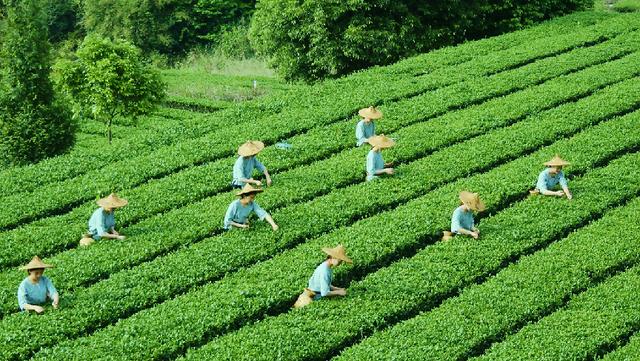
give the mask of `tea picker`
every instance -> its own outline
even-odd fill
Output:
[[[100,207],[94,211],[88,223],[89,232],[83,236],[80,242],[81,246],[88,246],[94,241],[103,238],[124,240],[125,236],[119,234],[115,229],[115,210],[126,206],[129,202],[125,199],[119,198],[114,192],[108,196],[98,200],[97,203]]]
[[[327,256],[325,260],[316,268],[309,281],[308,286],[299,297],[293,307],[298,308],[304,307],[314,301],[323,297],[346,296],[346,290],[332,285],[333,275],[333,269],[344,262],[352,263],[352,260],[347,256],[344,246],[339,245],[333,248],[322,248],[322,250]]]
[[[394,169],[391,167],[392,163],[385,163],[381,154],[381,150],[389,148],[395,145],[395,141],[383,134],[369,138],[368,142],[372,147],[367,156],[366,163],[366,169],[367,175],[366,180],[369,181],[373,180],[384,174],[390,175],[394,175]]]
[[[360,109],[358,114],[363,118],[357,123],[356,128],[356,144],[358,147],[365,143],[367,143],[369,138],[375,136],[375,125],[374,120],[382,118],[383,114],[373,106],[369,106],[371,107]]]
[[[451,222],[451,228],[450,232],[444,231],[443,240],[448,240],[452,238],[454,234],[461,234],[470,236],[476,239],[479,237],[480,230],[475,227],[473,212],[481,212],[485,210],[485,205],[482,201],[477,193],[473,193],[466,191],[462,191],[459,195],[461,205],[453,211]]]
[[[256,194],[262,192],[263,190],[259,188],[254,188],[251,184],[246,184],[241,191],[235,194],[241,198],[234,201],[229,205],[224,218],[224,229],[229,231],[233,227],[246,229],[249,228],[248,219],[251,213],[255,213],[260,220],[266,220],[271,226],[274,231],[278,230],[277,224],[273,221],[272,217],[255,202]]]
[[[549,161],[543,164],[548,167],[539,174],[535,189],[529,192],[532,194],[540,194],[550,196],[556,196],[560,197],[565,196],[570,200],[572,199],[572,195],[569,190],[566,178],[562,169],[564,167],[570,165],[570,163],[564,160],[557,154]],[[562,190],[553,190],[558,184],[561,186]]]
[[[256,157],[257,154],[264,149],[264,143],[260,141],[247,141],[239,147],[238,152],[239,156],[236,161],[233,168],[233,179],[231,184],[233,188],[240,189],[247,184],[254,184],[257,186],[261,186],[262,182],[258,180],[254,180],[252,176],[254,169],[256,169],[265,175],[267,185],[270,186],[272,182],[269,172],[266,168]]]
[[[48,300],[52,301],[53,308],[57,309],[59,304],[59,295],[51,280],[43,275],[45,269],[54,267],[52,265],[46,264],[36,255],[27,265],[20,268],[27,271],[28,275],[20,284],[17,292],[18,304],[21,311],[33,311],[37,313],[45,312],[43,306]]]

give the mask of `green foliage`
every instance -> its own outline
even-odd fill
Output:
[[[344,344],[351,344],[382,328],[435,306],[458,291],[499,270],[504,264],[536,248],[543,247],[572,230],[581,227],[618,204],[636,196],[640,191],[639,172],[627,172],[640,158],[640,154],[633,153],[616,160],[605,167],[588,172],[583,178],[570,183],[576,197],[570,203],[565,199],[534,197],[509,205],[508,209],[480,221],[481,239],[475,241],[460,237],[448,242],[430,243],[440,238],[442,229],[446,229],[451,214],[440,209],[454,204],[441,192],[417,199],[403,206],[401,211],[377,215],[382,218],[357,232],[346,232],[325,238],[314,246],[343,243],[354,260],[354,266],[335,269],[335,284],[342,285],[364,273],[372,272],[363,279],[347,285],[349,294],[343,298],[316,302],[302,310],[294,310],[250,324],[237,331],[222,335],[200,349],[193,350],[183,359],[204,360],[215,354],[225,359],[276,359],[284,353],[291,360],[326,359],[338,353]],[[214,305],[203,314],[208,315],[221,309],[232,309],[259,319],[272,312],[256,304],[270,304],[272,310],[279,299],[292,302],[309,277],[310,249],[306,253],[287,258],[287,262],[271,263],[257,275],[235,284],[236,289],[248,289],[260,296],[241,298],[226,290],[233,302],[226,302],[224,307]],[[496,211],[510,197],[523,197],[531,183],[531,168],[544,159],[539,152],[535,158],[522,158],[483,175],[462,180],[453,187],[446,187],[450,198],[460,189],[478,189],[486,201],[490,213]],[[462,327],[450,332],[437,333],[438,337],[422,338],[420,332],[410,332],[385,339],[384,346],[364,348],[356,354],[345,355],[344,359],[355,360],[387,359],[402,360],[431,359],[438,360],[451,359],[434,354],[454,348],[458,344],[445,341],[476,329]],[[415,254],[374,272],[385,260],[384,255],[391,250],[409,250],[423,248]],[[603,182],[603,178],[612,172],[624,172],[624,178]],[[563,147],[565,155],[589,150],[573,142],[573,152]],[[168,302],[153,311],[178,312],[167,309],[179,302]],[[197,295],[210,302],[219,298],[203,291]],[[455,314],[463,318],[474,317],[465,313],[466,309],[457,308]],[[583,171],[597,164],[585,158]],[[427,347],[440,340],[445,344],[432,350]],[[196,305],[187,301],[194,293],[183,296],[182,304]],[[607,160],[606,152],[597,151],[602,162]],[[309,267],[305,276],[299,264]],[[167,318],[162,318],[162,326],[167,327]],[[618,184],[627,184],[610,192]],[[298,285],[297,290],[289,285],[294,282]],[[215,286],[203,288],[214,290]],[[151,320],[150,325],[159,325]]]
[[[430,50],[442,46],[516,29],[547,18],[590,6],[592,0],[554,1],[512,1],[508,2],[476,1],[449,2],[393,1],[384,0],[368,1],[315,0],[300,2],[285,0],[263,0],[258,3],[252,22],[250,36],[254,48],[261,54],[267,57],[280,75],[287,79],[315,80],[344,74],[367,67],[392,63],[401,58]]]
[[[2,71],[0,90],[0,163],[15,164],[34,162],[64,152],[74,143],[74,125],[69,111],[56,97],[49,77],[51,60],[47,28],[47,15],[40,1],[30,0],[28,1],[7,1],[5,31],[3,38],[1,59]]]
[[[88,33],[96,33],[106,37],[127,39],[136,45],[147,55],[156,52],[166,55],[172,56],[184,54],[195,45],[213,45],[218,44],[220,33],[227,29],[232,28],[244,18],[249,18],[254,8],[255,0],[85,0],[84,5],[84,27]]]
[[[77,272],[53,274],[59,287],[74,288],[89,281],[92,274],[112,274],[111,279],[95,288],[75,294],[78,308],[67,317],[86,320],[87,325],[111,321],[90,314],[98,294],[113,294],[113,300],[102,297],[101,307],[109,317],[115,317],[125,299],[139,306],[145,298],[152,302],[170,297],[172,291],[193,283],[205,282],[243,265],[251,264],[279,250],[344,225],[354,219],[369,215],[372,209],[384,209],[421,195],[442,183],[465,175],[476,167],[480,169],[493,166],[504,159],[511,158],[603,119],[621,109],[605,107],[603,113],[593,115],[593,109],[616,93],[630,93],[622,88],[614,88],[574,105],[570,104],[529,119],[521,125],[497,130],[484,136],[438,152],[431,156],[400,167],[402,177],[371,184],[361,184],[341,189],[307,203],[292,204],[331,189],[336,185],[362,181],[361,169],[346,166],[364,158],[365,150],[348,151],[329,160],[280,174],[275,179],[279,186],[262,195],[259,202],[270,210],[287,205],[294,204],[273,213],[285,233],[275,234],[259,226],[251,232],[230,232],[201,242],[197,245],[147,264],[130,272],[126,271],[115,276],[112,259],[120,252],[117,245],[107,244],[87,250],[81,254],[75,252],[50,260],[63,268],[73,268]],[[200,227],[210,215],[221,214],[232,197],[224,194],[136,225],[128,231],[136,233],[136,245],[123,245],[130,257],[139,249],[149,253],[155,246],[167,246],[169,241],[200,239],[214,230],[220,232],[219,225]],[[462,139],[483,128],[481,119],[494,118],[515,107],[519,110],[504,117],[504,122],[536,110],[535,105],[523,103],[524,94],[455,113],[438,121],[442,132],[431,137],[434,149],[455,140],[446,137],[449,127],[456,123],[461,126],[473,119],[481,122],[451,135]],[[640,137],[631,136],[637,119],[637,115],[609,123],[589,134],[564,145],[562,151],[580,144],[587,149],[597,150],[599,158],[633,146]],[[424,139],[414,126],[392,135],[401,138],[408,144],[403,152],[394,156],[393,160],[405,163],[424,153]],[[153,278],[159,293],[124,297],[120,292],[130,293],[129,285],[143,276]],[[556,91],[543,86],[528,97],[536,100],[543,107],[567,84],[575,83],[575,79],[566,79],[564,85],[556,85]],[[557,149],[541,150],[535,159],[527,161],[528,171],[523,173],[524,165],[518,168],[520,184],[530,184],[538,169],[530,166]],[[135,212],[141,214],[149,210],[149,205],[162,188],[149,188],[130,194],[142,203]],[[213,248],[224,262],[206,262],[207,272],[189,266],[201,256],[208,257]],[[199,184],[222,183],[224,179],[216,180],[210,175],[224,171],[212,168],[202,169]],[[174,181],[173,189],[191,179],[187,193],[202,192],[195,185],[196,174],[192,173]],[[606,151],[596,143],[603,140],[603,134],[628,141],[611,143],[611,148]],[[448,163],[451,158],[459,159],[460,167],[452,171],[436,165]],[[311,254],[308,250],[328,241],[320,239],[296,252],[300,255]],[[278,154],[272,149],[265,157],[277,166],[289,161],[268,156]],[[18,280],[13,273],[1,282],[8,288]],[[95,259],[98,254],[106,261],[93,261],[90,268],[81,266],[89,259]],[[449,197],[455,185],[438,192],[443,198]],[[174,277],[156,277],[151,274],[163,274],[170,269]],[[360,234],[368,226],[362,225],[349,232]],[[161,245],[154,241],[160,236],[169,238]],[[189,229],[173,227],[191,221]],[[335,238],[353,238],[340,232]],[[256,279],[243,274],[237,279]],[[337,169],[332,177],[325,177],[329,172]],[[130,218],[124,211],[118,217]],[[191,337],[189,332],[184,332],[182,337]],[[593,74],[600,74],[599,69],[593,69]],[[176,329],[172,327],[172,335],[176,336]],[[490,117],[485,111],[496,113]],[[119,258],[119,265],[127,261]],[[300,184],[306,185],[301,193]],[[237,244],[246,245],[238,250]],[[450,201],[452,206],[455,202],[454,196]],[[506,137],[513,141],[504,143]],[[584,79],[584,85],[592,83]],[[137,287],[146,288],[138,282]],[[78,324],[70,325],[74,330]]]
[[[613,5],[613,9],[619,12],[635,12],[640,11],[640,0],[619,0]]]
[[[216,130],[222,125],[228,125],[229,118],[239,125],[266,117],[274,117],[277,113],[290,107],[287,117],[300,121],[299,114],[314,109],[311,113],[318,113],[320,124],[324,124],[323,117],[339,120],[352,115],[360,107],[385,102],[430,90],[435,87],[448,85],[471,76],[485,75],[527,60],[531,56],[537,57],[562,51],[594,41],[601,37],[610,37],[634,27],[637,22],[633,16],[617,16],[613,19],[602,13],[581,13],[554,20],[533,28],[522,31],[442,49],[400,62],[391,66],[379,69],[373,68],[365,72],[353,75],[347,80],[326,81],[320,86],[298,88],[296,92],[271,96],[208,116],[204,122],[194,117],[192,122],[182,123],[195,130],[188,132],[178,128],[172,138],[165,139],[162,144],[198,137]],[[43,185],[62,181],[101,167],[119,159],[135,157],[151,151],[160,141],[148,135],[150,143],[121,144],[117,153],[112,146],[112,152],[102,152],[102,142],[88,151],[74,153],[69,156],[54,158],[30,168],[12,168],[0,174],[0,192],[3,196],[23,191],[31,191]],[[414,75],[437,70],[438,74],[432,78],[420,77],[418,83],[413,79]],[[480,58],[460,69],[438,69],[463,63],[476,58]],[[553,40],[553,46],[549,47],[549,38],[565,33],[569,34]],[[577,24],[581,25],[579,33],[574,33]],[[529,49],[528,43],[532,43],[533,49]],[[129,149],[132,155],[126,155]]]
[[[111,125],[113,120],[126,120],[150,113],[163,98],[166,86],[162,81],[158,71],[145,64],[138,50],[128,42],[120,40],[113,41],[96,36],[88,36],[77,51],[75,59],[62,59],[56,64],[57,82],[61,90],[70,98],[74,105],[74,112],[77,117],[89,117],[106,123],[111,143]]]

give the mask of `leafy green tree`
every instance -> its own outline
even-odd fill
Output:
[[[390,64],[402,58],[431,50],[438,47],[515,29],[547,18],[592,5],[592,0],[461,0],[439,1],[403,0],[262,0],[257,3],[249,34],[253,46],[260,54],[265,56],[280,75],[287,79],[301,79],[309,81],[340,75],[371,66]]]
[[[139,50],[130,42],[123,40],[112,41],[107,38],[91,35],[86,38],[77,51],[73,59],[61,59],[55,64],[56,81],[61,91],[69,97],[73,105],[74,114],[78,117],[89,117],[105,123],[107,127],[109,143],[112,139],[111,125],[116,120],[135,119],[139,116],[150,113],[164,97],[166,89],[166,85],[161,79],[159,71],[144,63]]]
[[[49,76],[51,67],[50,46],[48,39],[48,17],[41,0],[5,0],[5,21],[1,55],[0,110],[0,158],[3,163],[12,165],[38,161],[46,157],[58,154],[69,148],[74,142],[74,124],[69,110],[57,99]]]

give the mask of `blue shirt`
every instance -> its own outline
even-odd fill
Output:
[[[42,276],[39,280],[37,284],[33,284],[28,277],[23,280],[19,286],[17,295],[18,297],[18,303],[21,310],[24,310],[25,304],[36,305],[42,305],[47,301],[47,297],[52,298],[57,292],[56,288],[53,285],[49,278]]]
[[[89,227],[89,231],[92,235],[94,239],[100,239],[101,235],[108,232],[115,227],[115,219],[114,210],[110,213],[106,213],[103,208],[99,208],[95,211],[94,211],[88,223]]]
[[[327,261],[320,264],[315,270],[308,283],[308,288],[315,292],[323,297],[327,295],[331,290],[332,274],[332,270],[329,266]]]
[[[375,125],[373,120],[368,123],[363,120],[357,123],[356,130],[356,137],[357,141],[356,145],[359,146],[366,142],[367,139],[375,135]]]
[[[367,176],[366,180],[369,181],[379,177],[376,176],[376,172],[383,169],[385,165],[380,151],[375,151],[372,149],[367,156],[366,166]]]
[[[264,165],[254,156],[247,159],[241,156],[239,156],[234,165],[233,172],[233,179],[232,183],[235,185],[244,186],[246,182],[241,182],[240,179],[248,179],[252,178],[253,170],[256,169],[264,174],[265,169]]]
[[[546,191],[554,187],[559,183],[563,187],[567,187],[567,181],[562,171],[560,171],[554,176],[549,174],[551,168],[547,168],[540,173],[537,181],[536,188],[541,191]]]
[[[473,211],[464,211],[462,205],[454,210],[451,221],[451,232],[458,233],[459,229],[464,229],[472,231],[474,227]]]
[[[229,206],[225,215],[224,222],[224,229],[231,229],[231,222],[233,222],[241,224],[245,224],[251,212],[255,212],[261,221],[265,218],[268,213],[261,208],[256,202],[250,202],[247,206],[243,206],[239,200],[234,200]]]

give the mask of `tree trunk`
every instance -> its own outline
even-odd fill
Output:
[[[111,126],[112,120],[111,117],[108,121],[107,128],[108,126],[108,137],[109,145],[113,144],[112,143],[112,131]]]

